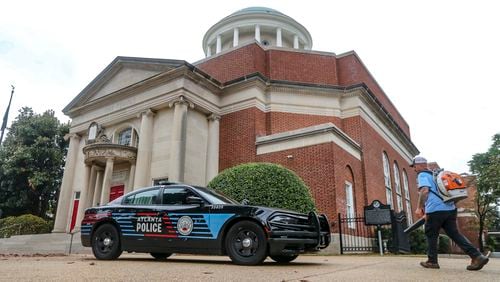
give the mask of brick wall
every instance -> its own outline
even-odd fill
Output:
[[[382,157],[384,151],[387,155],[389,160],[392,189],[393,207],[396,211],[396,193],[393,165],[395,161],[399,167],[401,188],[403,199],[403,209],[408,210],[404,201],[403,170],[406,172],[408,179],[408,188],[410,193],[411,207],[413,211],[417,205],[418,193],[416,185],[416,174],[413,168],[409,167],[409,165],[403,157],[373,129],[366,121],[360,117],[353,117],[352,119],[357,119],[360,126],[361,136],[360,142],[362,147],[364,179],[366,183],[368,203],[376,199],[386,203],[386,198],[384,180],[383,162]],[[349,122],[354,123],[352,120]]]
[[[269,112],[267,121],[269,124],[268,128],[269,128],[268,134],[273,134],[293,130],[316,125],[331,122],[341,129],[341,119],[337,117],[328,116],[312,115],[300,114],[277,112]]]
[[[348,86],[361,83],[365,83],[370,89],[407,136],[410,136],[409,126],[363,64],[355,53],[338,58],[333,54],[324,54],[278,50],[264,50],[257,44],[249,44],[217,56],[200,63],[197,67],[213,77],[223,83],[257,72],[273,80],[278,80],[336,86]]]

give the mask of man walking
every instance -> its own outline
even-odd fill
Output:
[[[422,157],[418,156],[413,159],[412,165],[418,174],[417,178],[419,193],[418,204],[415,213],[418,218],[423,217],[425,212],[425,233],[428,245],[427,254],[429,260],[419,263],[425,268],[430,268],[439,269],[438,258],[438,238],[440,229],[443,228],[447,235],[472,259],[471,264],[467,266],[466,270],[480,270],[487,264],[489,260],[488,256],[482,255],[458,230],[456,221],[457,217],[457,211],[454,202],[445,203],[439,195],[439,192],[432,173],[428,167],[427,160]]]

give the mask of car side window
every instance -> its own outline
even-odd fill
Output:
[[[125,198],[123,204],[132,205],[153,205],[157,203],[157,198],[159,190],[160,189],[152,189],[154,190],[150,190],[133,194],[126,197]]]
[[[162,203],[164,205],[187,205],[187,197],[192,196],[196,196],[196,194],[189,189],[184,187],[180,187],[176,188],[166,188],[163,190]]]

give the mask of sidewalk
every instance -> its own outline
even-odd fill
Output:
[[[351,255],[337,256],[301,256],[295,261],[289,264],[280,265],[268,260],[258,266],[240,266],[232,264],[228,257],[218,256],[199,256],[177,255],[164,261],[156,261],[146,254],[124,254],[116,261],[98,261],[91,255],[77,255],[53,257],[28,257],[0,256],[0,281],[94,281],[171,281],[298,281],[302,282],[313,281],[499,281],[500,273],[500,259],[490,259],[489,264],[485,266],[483,270],[474,272],[465,270],[469,260],[462,256],[440,257],[441,269],[425,269],[419,266],[419,262],[426,258],[422,256],[378,256],[374,255],[358,256]]]

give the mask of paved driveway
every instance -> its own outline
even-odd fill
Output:
[[[465,267],[470,261],[464,257],[448,257],[440,259],[441,270],[422,269],[418,264],[424,257],[400,256],[301,256],[294,262],[287,265],[278,265],[269,260],[262,265],[251,267],[233,265],[227,257],[207,256],[195,256],[179,255],[162,262],[154,260],[147,255],[124,254],[116,261],[97,261],[90,255],[81,255],[46,257],[28,257],[0,256],[0,281],[44,281],[48,280],[71,281],[425,281],[500,281],[500,259],[490,259],[490,263],[482,270],[477,272],[466,271]]]

